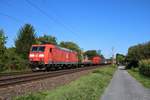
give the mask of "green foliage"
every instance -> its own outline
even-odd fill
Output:
[[[76,43],[72,42],[67,42],[61,41],[63,42],[60,42],[59,46],[72,50],[77,52],[78,54],[78,58],[81,63],[82,57],[82,53],[80,52],[82,52],[80,48]]]
[[[30,48],[33,43],[35,43],[35,37],[36,39],[34,27],[33,26],[29,24],[25,24],[19,31],[18,36],[17,34],[17,39],[15,41],[16,52],[20,55],[25,59],[29,58],[28,57],[28,53],[29,55]]]
[[[110,81],[110,80],[112,77],[115,70],[115,68],[113,67],[102,67],[104,68],[97,69],[96,74],[95,72],[91,73],[87,76],[84,76],[77,80],[70,83],[70,84],[63,86],[60,87],[55,89],[55,90],[39,93],[32,94],[25,96],[17,97],[16,100],[48,100],[98,100],[104,91],[104,90]]]
[[[1,28],[0,33],[0,71],[6,70],[5,69],[5,64],[4,66],[5,56],[4,58],[6,51],[5,53],[6,47],[5,46],[7,37],[6,37],[4,32]]]
[[[141,74],[145,75],[150,77],[150,59],[146,59],[148,60],[141,60],[139,63],[139,70]]]
[[[6,37],[4,32],[1,28],[0,33],[0,55],[3,55],[5,51],[6,47],[5,46],[7,37]]]
[[[18,55],[15,51],[16,51],[15,48],[9,48],[4,52],[6,52],[4,56],[2,57],[4,57],[3,64],[3,69],[0,70],[2,71],[6,71],[10,72],[11,71],[24,70],[28,69],[28,60],[24,59]]]
[[[1,72],[4,71],[22,70],[24,70],[28,68],[28,63],[27,59],[29,50],[28,50],[32,44],[30,43],[34,41],[35,34],[34,36],[34,30],[32,26],[28,24],[27,24],[22,28],[20,30],[18,36],[15,42],[15,44],[16,48],[6,48],[5,46],[7,37],[5,37],[5,35],[3,31],[4,30],[0,30],[0,70]]]
[[[116,58],[117,64],[124,64],[125,62],[125,56],[122,54],[116,54]]]
[[[146,42],[148,43],[145,43],[133,46],[128,49],[128,53],[126,59],[126,60],[128,63],[127,69],[128,68],[135,67],[139,67],[139,72],[144,75],[149,76],[150,76],[150,42]]]
[[[76,43],[72,42],[66,42],[62,41],[61,43],[60,41],[60,46],[66,48],[67,48],[74,51],[78,52],[82,50],[80,48]]]
[[[95,56],[100,56],[97,52],[96,50],[89,50],[85,52],[84,55],[85,56],[86,56],[90,59],[91,59]]]
[[[132,67],[138,67],[138,62],[143,59],[147,59],[150,58],[150,42],[148,42],[146,43],[133,46],[128,49],[128,53],[126,59],[126,60],[128,63],[128,67],[134,66]]]
[[[39,93],[35,95],[35,94],[32,93],[26,96],[21,96],[23,97],[15,98],[18,100],[44,100],[42,98],[46,97],[45,96],[45,94],[40,92]],[[14,100],[15,100],[16,99],[14,99]]]
[[[36,39],[36,43],[39,44],[52,44],[57,45],[57,41],[56,37],[52,36],[44,35],[45,36],[41,36],[37,38]]]

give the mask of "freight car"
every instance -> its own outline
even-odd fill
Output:
[[[78,56],[77,52],[64,48],[54,45],[50,44],[44,44],[42,45],[32,45],[29,56],[30,65],[32,70],[34,71],[41,70],[46,70],[48,71],[52,69],[65,68],[72,68],[84,66],[97,65],[101,63],[101,58],[98,56],[92,58],[94,59],[90,60],[84,60],[81,62],[79,62],[78,57]]]
[[[98,65],[102,63],[102,58],[99,56],[94,56],[93,58],[89,60],[90,59],[85,58],[84,60],[83,58],[82,64],[85,66]]]

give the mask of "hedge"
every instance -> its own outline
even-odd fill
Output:
[[[139,63],[139,72],[144,75],[147,76],[149,76],[150,78],[150,59],[146,59],[148,60],[141,60]]]

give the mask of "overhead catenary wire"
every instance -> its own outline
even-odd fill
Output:
[[[36,4],[32,3],[33,2],[29,0],[25,0],[28,4],[37,10],[45,16],[50,20],[56,23],[57,24],[58,24],[63,27],[63,28],[67,30],[71,33],[72,33],[72,36],[73,34],[75,38],[76,36],[76,40],[79,40],[77,38],[79,37],[77,33],[72,30],[73,29],[68,26],[69,25],[64,24],[61,20],[60,21],[58,17],[56,18],[46,12],[38,6]],[[21,23],[27,23],[25,22],[22,20],[21,20],[18,18],[9,14],[8,14],[1,12],[0,11],[0,16],[3,16],[8,18],[14,21],[16,21],[14,22],[21,24],[19,23],[23,24]],[[11,4],[7,3],[4,3],[8,6],[10,6],[11,5],[12,6]],[[75,42],[78,43],[77,41]]]
[[[71,29],[65,24],[62,22],[60,22],[60,21],[49,14],[36,5],[29,0],[26,0],[27,3],[31,6],[38,10],[38,11],[44,15],[50,19],[48,20],[50,20],[60,25],[65,28],[65,29],[69,31],[75,35],[77,35],[76,32],[75,32]]]
[[[10,15],[0,12],[0,15],[3,16],[4,16],[18,23],[21,23],[24,22],[19,19]]]
[[[8,18],[18,23],[25,23],[25,22],[16,17],[13,16],[2,12],[0,12],[0,16],[3,16]],[[9,3],[4,0],[5,1],[1,0],[1,2],[5,4],[6,6],[11,7],[16,7],[14,6],[13,5]]]

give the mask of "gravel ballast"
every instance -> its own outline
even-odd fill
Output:
[[[10,100],[15,96],[23,95],[28,93],[41,91],[46,90],[51,90],[59,86],[61,86],[69,83],[74,80],[75,80],[81,76],[85,75],[89,73],[95,69],[91,69],[93,70],[86,70],[78,72],[77,72],[70,74],[63,75],[55,77],[48,78],[40,80],[38,80],[22,84],[11,86],[4,88],[0,88],[0,100],[2,99],[3,100]]]

